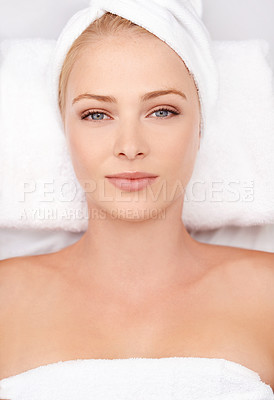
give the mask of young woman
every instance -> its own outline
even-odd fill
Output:
[[[186,361],[192,358],[197,361],[196,372],[201,368],[199,361],[206,361],[203,375],[213,364],[218,377],[221,372],[214,362],[227,360],[230,366],[239,367],[238,373],[237,399],[254,397],[240,397],[242,371],[251,373],[268,391],[269,400],[274,386],[274,255],[266,252],[201,243],[193,239],[186,230],[181,217],[184,199],[184,190],[191,177],[200,143],[201,108],[198,92],[193,77],[178,54],[163,41],[143,28],[117,15],[108,12],[91,24],[76,40],[65,59],[59,81],[59,103],[66,139],[77,178],[84,189],[93,186],[93,191],[85,190],[90,217],[88,228],[79,241],[55,253],[2,260],[0,265],[0,391],[12,387],[13,378],[29,379],[27,372],[38,370],[40,366],[58,366],[61,371],[70,360],[113,360],[164,359],[179,357],[181,369],[186,372]],[[215,395],[228,393],[225,372],[220,393],[213,384],[211,388]],[[58,398],[70,398],[64,381]],[[37,378],[32,382],[42,400],[42,383],[39,390]],[[206,383],[199,379],[199,390],[204,390]],[[90,370],[90,381],[95,372]]]

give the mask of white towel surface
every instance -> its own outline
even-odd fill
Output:
[[[274,395],[270,386],[262,381],[258,373],[240,364],[225,359],[185,357],[170,357],[157,359],[141,358],[119,359],[94,359],[62,361],[38,367],[0,381],[0,398],[16,400],[136,400],[274,400]]]
[[[213,45],[220,75],[220,97],[214,121],[203,140],[198,155],[193,175],[187,187],[182,218],[187,228],[194,230],[214,229],[228,225],[245,226],[274,223],[274,104],[272,72],[268,62],[269,44],[263,40],[250,40],[246,41],[214,41]],[[75,176],[64,137],[53,110],[47,85],[47,69],[56,41],[40,39],[2,40],[0,47],[2,58],[0,76],[0,228],[59,229],[74,232],[86,231],[88,222],[88,214],[84,193]]]

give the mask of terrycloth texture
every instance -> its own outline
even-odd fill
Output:
[[[210,36],[201,18],[202,4],[200,0],[127,0],[91,0],[88,7],[79,11],[71,17],[59,36],[50,64],[50,84],[53,101],[60,126],[63,126],[58,107],[58,80],[65,57],[75,39],[95,20],[101,17],[107,11],[125,18],[143,27],[167,43],[183,59],[186,66],[193,76],[197,87],[201,105],[201,136],[206,131],[218,98],[218,70],[212,52],[212,44]]]
[[[94,359],[62,361],[38,367],[0,381],[0,397],[14,400],[143,400],[274,400],[274,395],[270,386],[262,382],[258,373],[239,364],[223,359],[197,358],[189,357],[173,357],[156,359],[143,358],[119,359]]]
[[[220,76],[220,98],[215,111],[215,120],[200,146],[193,175],[187,187],[182,218],[187,228],[195,231],[220,228],[228,225],[245,226],[274,223],[274,187],[273,183],[274,163],[274,104],[272,82],[272,72],[267,60],[269,44],[261,39],[247,41],[216,41],[213,46]],[[53,111],[48,90],[46,75],[48,64],[56,42],[52,40],[31,39],[27,40],[6,40],[1,43],[2,63],[0,70],[0,228],[9,228],[58,229],[75,232],[85,231],[88,223],[88,215],[84,192],[76,178],[70,159],[64,136]]]

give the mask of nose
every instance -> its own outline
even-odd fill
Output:
[[[148,154],[149,148],[147,143],[144,137],[144,132],[142,132],[136,124],[131,123],[131,124],[127,123],[127,124],[124,123],[120,125],[119,130],[117,134],[114,146],[114,155],[117,157],[131,159],[140,158],[144,158]]]

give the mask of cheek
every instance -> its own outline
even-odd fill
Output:
[[[95,138],[92,138],[92,136],[88,137],[75,129],[73,129],[73,125],[70,125],[67,131],[67,141],[69,149],[72,162],[76,175],[78,179],[91,177],[92,172],[96,174],[96,170],[101,162],[102,156],[100,153],[100,146],[98,146],[98,139],[95,144]]]
[[[165,143],[165,147],[162,153],[163,160],[166,160],[166,165],[168,165],[168,174],[176,180],[178,179],[183,182],[184,185],[186,185],[190,178],[192,174],[194,168],[198,147],[199,132],[196,127],[192,126],[186,130],[182,131],[176,136],[176,140],[171,140],[167,143]]]

